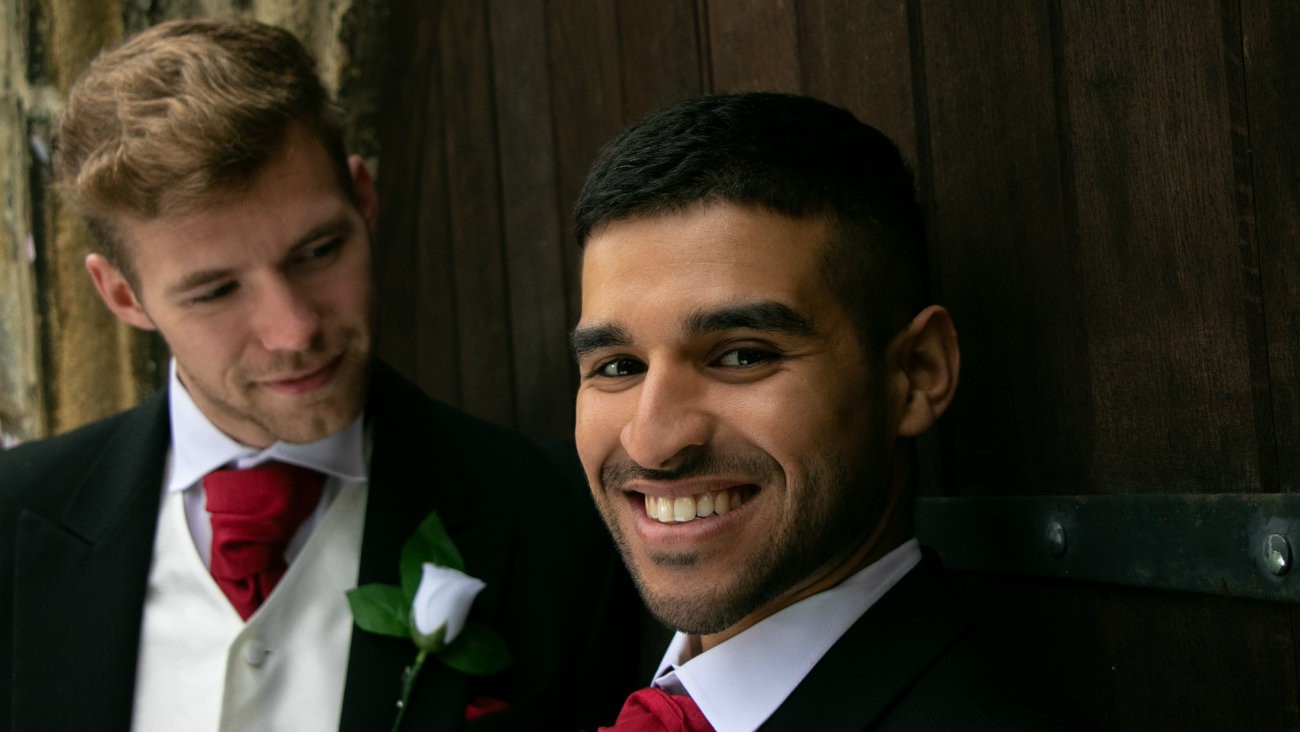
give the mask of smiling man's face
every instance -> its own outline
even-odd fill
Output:
[[[370,236],[376,210],[373,183],[358,157],[349,162],[355,196],[345,189],[326,150],[314,136],[295,126],[280,153],[243,189],[215,197],[209,206],[147,220],[120,220],[118,228],[134,265],[135,285],[99,254],[86,261],[100,295],[119,318],[137,327],[160,331],[175,359],[180,380],[206,416],[233,439],[260,448],[277,441],[307,443],[342,431],[361,411],[365,397],[374,313]]]
[[[680,212],[616,221],[598,228],[586,243],[582,276],[582,316],[573,338],[581,372],[575,438],[594,497],[652,612],[669,626],[720,640],[800,598],[839,582],[863,564],[864,553],[895,513],[888,464],[906,391],[893,390],[863,349],[848,313],[828,290],[822,270],[829,227],[819,219],[793,219],[756,208],[726,203],[700,204]]]

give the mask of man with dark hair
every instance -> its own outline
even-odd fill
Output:
[[[620,678],[609,658],[620,645],[601,634],[598,613],[620,568],[586,496],[562,483],[531,443],[434,401],[373,357],[372,237],[379,202],[363,160],[345,155],[338,116],[303,46],[287,31],[256,23],[199,20],[162,23],[98,57],[72,89],[55,138],[55,168],[66,199],[84,215],[101,246],[85,263],[102,301],[125,323],[162,334],[172,353],[167,389],[134,409],[61,436],[0,453],[0,729],[267,730],[388,729],[402,708],[404,728],[481,729],[573,729],[602,712],[602,691]],[[473,678],[431,657],[403,692],[417,649],[410,638],[375,635],[354,626],[346,593],[361,584],[398,585],[404,544],[431,511],[438,512],[472,579],[468,619],[501,637],[514,665],[497,674]],[[463,616],[449,613],[420,631],[450,641]],[[414,611],[400,604],[384,609],[403,632]]]
[[[825,729],[1010,729],[1048,725],[980,652],[953,605],[939,561],[918,545],[911,526],[913,439],[930,428],[952,401],[960,367],[956,331],[946,310],[927,303],[923,229],[910,175],[892,141],[839,108],[804,96],[756,93],[704,97],[674,106],[633,125],[605,148],[589,174],[575,209],[576,232],[584,247],[581,320],[571,337],[581,372],[575,438],[594,498],[652,614],[676,631],[651,688],[629,698],[614,729],[820,730]]]

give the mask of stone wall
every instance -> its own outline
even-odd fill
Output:
[[[98,300],[82,263],[92,243],[84,226],[51,189],[48,135],[64,101],[66,91],[91,58],[127,35],[160,21],[184,17],[249,17],[285,27],[296,33],[315,54],[323,77],[348,111],[348,139],[353,151],[364,154],[377,170],[379,153],[375,129],[386,71],[387,3],[379,0],[0,0],[0,181],[4,210],[0,231],[0,446],[59,433],[132,405],[162,384],[167,358],[166,348],[156,337],[121,326]]]

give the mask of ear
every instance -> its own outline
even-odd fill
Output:
[[[890,363],[896,365],[901,383],[905,383],[906,391],[898,424],[898,435],[905,437],[915,437],[928,430],[949,405],[954,396],[959,374],[960,358],[956,332],[950,315],[942,306],[932,305],[919,313],[890,345]]]
[[[144,309],[132,287],[122,272],[101,255],[92,253],[85,258],[85,265],[101,298],[113,314],[125,323],[144,330],[156,330],[156,327]]]
[[[352,178],[354,194],[362,214],[368,225],[373,230],[377,224],[378,208],[378,198],[374,181],[362,157],[358,155],[349,155],[348,160],[348,167]]]

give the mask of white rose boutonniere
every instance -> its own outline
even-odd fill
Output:
[[[413,639],[418,647],[423,651],[436,653],[460,634],[474,599],[486,587],[485,583],[458,570],[425,562],[422,566],[422,576],[411,606]]]
[[[467,620],[473,601],[487,585],[482,581],[466,574],[463,560],[435,512],[429,515],[404,546],[401,559],[401,587],[377,584],[362,585],[346,594],[355,623],[364,630],[384,635],[411,638],[417,649],[414,663],[406,671],[393,730],[398,730],[417,677],[428,656],[432,655],[452,668],[471,675],[489,675],[505,669],[513,661],[501,638],[485,625]]]

